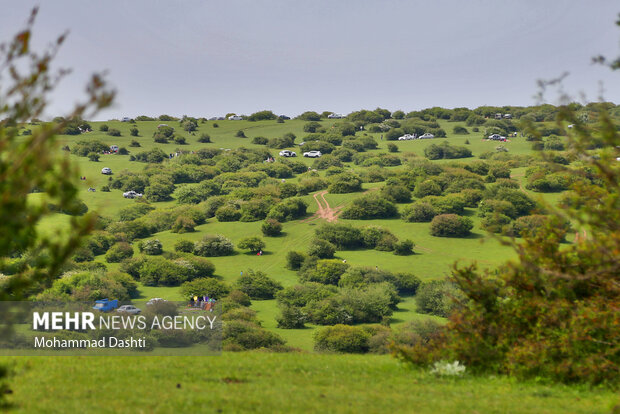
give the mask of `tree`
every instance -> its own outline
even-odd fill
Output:
[[[94,162],[98,162],[100,157],[99,154],[95,153],[96,152],[92,152],[88,154],[88,158],[89,160]]]
[[[234,247],[231,241],[223,235],[205,235],[201,241],[195,243],[194,248],[194,254],[199,256],[214,257],[231,255],[234,251]]]
[[[271,120],[275,120],[277,117],[272,111],[268,110],[262,110],[264,111],[259,111],[252,114],[247,118],[250,121]]]
[[[282,231],[282,224],[278,221],[274,219],[266,219],[261,226],[261,230],[264,236],[275,237],[280,235]]]
[[[95,220],[94,214],[72,215],[62,232],[69,236],[64,238],[49,238],[37,232],[38,223],[51,213],[48,209],[28,202],[27,194],[35,187],[46,195],[46,201],[68,211],[74,211],[78,206],[76,178],[79,174],[77,169],[65,155],[58,155],[56,137],[68,124],[71,119],[92,117],[97,111],[110,105],[115,94],[106,89],[105,80],[99,75],[93,75],[87,87],[88,95],[85,103],[77,105],[73,111],[58,122],[43,124],[29,135],[18,138],[18,129],[10,126],[26,123],[32,119],[41,117],[48,101],[47,96],[66,72],[51,73],[50,65],[66,37],[61,35],[44,53],[32,51],[30,47],[32,29],[37,12],[34,8],[25,28],[0,48],[0,68],[4,86],[0,92],[0,101],[5,103],[0,110],[0,233],[12,237],[0,237],[0,264],[4,267],[7,256],[29,252],[36,255],[43,255],[41,260],[20,271],[0,284],[0,301],[21,300],[48,284],[58,275],[61,267],[93,227]]]
[[[245,272],[238,280],[236,285],[238,289],[245,293],[253,299],[273,299],[276,292],[283,289],[282,285],[270,278],[264,272],[251,270]]]
[[[197,123],[194,119],[188,118],[187,118],[181,121],[181,127],[187,132],[191,132],[196,131],[198,127]]]
[[[473,223],[471,219],[467,217],[462,217],[455,214],[442,214],[433,218],[431,222],[431,227],[430,229],[431,235],[438,237],[464,237],[470,234],[470,231],[473,227]]]
[[[607,383],[616,387],[620,377],[620,282],[620,173],[617,160],[620,135],[607,109],[599,107],[596,111],[598,123],[587,124],[571,106],[559,107],[556,117],[558,127],[568,124],[575,125],[568,133],[568,146],[576,157],[587,166],[587,171],[572,170],[572,174],[580,178],[571,185],[571,191],[558,207],[547,205],[548,219],[536,224],[534,232],[523,226],[523,239],[508,241],[518,257],[490,271],[479,271],[476,265],[456,267],[451,277],[464,294],[467,302],[451,313],[447,327],[442,336],[422,347],[395,349],[402,359],[424,365],[440,359],[457,359],[478,372],[503,373],[520,377],[541,378],[564,382]],[[576,243],[562,245],[567,218],[578,228],[588,229],[588,237]],[[604,143],[597,158],[590,156],[588,150],[595,136]]]
[[[185,282],[180,286],[180,292],[183,297],[188,299],[198,295],[201,299],[204,295],[217,300],[221,299],[230,292],[230,288],[225,283],[213,278],[198,278],[191,281]]]
[[[211,141],[210,135],[206,133],[202,133],[198,140],[199,143],[210,143]]]
[[[366,353],[369,348],[369,341],[372,336],[360,327],[339,324],[319,329],[314,335],[315,344],[313,348],[317,351],[325,351],[349,353]]]
[[[311,256],[315,256],[322,259],[326,259],[333,258],[336,248],[333,244],[325,240],[316,238],[312,240],[311,245],[307,253]]]
[[[147,255],[159,255],[163,253],[163,246],[161,242],[157,239],[153,239],[140,242],[138,246],[140,251]]]
[[[298,119],[309,121],[320,121],[321,117],[317,112],[311,111],[307,111],[298,116]]]
[[[258,237],[246,237],[239,241],[238,246],[241,249],[245,249],[251,252],[258,252],[265,248],[265,244],[263,240]]]
[[[139,131],[138,128],[134,127],[133,126],[130,130],[130,135],[135,137],[139,135]]]
[[[312,121],[305,124],[304,124],[303,128],[304,132],[314,133],[318,131],[317,130],[321,128],[321,124],[320,123],[315,121]]]

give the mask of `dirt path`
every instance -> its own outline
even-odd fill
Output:
[[[333,208],[329,204],[325,198],[325,194],[329,191],[323,191],[314,194],[313,197],[318,205],[318,209],[316,213],[312,216],[302,221],[303,222],[308,222],[320,218],[324,219],[329,222],[337,221],[338,217],[341,213],[344,206],[343,205]]]

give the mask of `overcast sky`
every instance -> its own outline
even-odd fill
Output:
[[[67,29],[71,32],[56,62],[74,70],[58,89],[48,113],[63,114],[82,95],[86,80],[93,71],[108,69],[108,81],[119,91],[115,106],[97,117],[103,119],[125,116],[172,114],[208,117],[232,112],[246,114],[265,109],[292,116],[308,110],[348,113],[356,109],[381,107],[408,111],[433,106],[532,105],[537,91],[536,80],[556,77],[569,71],[563,88],[576,95],[584,92],[589,100],[598,100],[603,82],[605,99],[620,103],[620,74],[590,63],[592,56],[602,54],[613,57],[619,56],[620,29],[614,25],[620,11],[620,3],[609,0],[576,1],[430,0],[271,1],[145,0],[58,0],[42,2],[34,33],[34,44],[41,47]],[[1,0],[0,39],[5,41],[24,25],[30,9],[38,3],[27,0]],[[553,103],[557,95],[551,93],[548,100]]]

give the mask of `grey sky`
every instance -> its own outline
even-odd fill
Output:
[[[116,105],[98,118],[159,114],[211,116],[232,112],[248,114],[263,109],[293,116],[305,110],[348,112],[362,108],[373,109],[378,106],[408,111],[432,106],[533,105],[537,79],[557,77],[567,70],[571,75],[564,81],[565,89],[575,94],[582,92],[591,100],[597,99],[603,81],[605,99],[620,103],[619,75],[590,62],[592,56],[599,54],[615,57],[619,54],[620,31],[614,24],[620,10],[618,1],[507,1],[499,0],[379,1],[266,1],[178,1],[134,0],[128,1],[56,0],[42,2],[35,30],[35,45],[42,46],[68,28],[71,32],[56,62],[74,71],[56,92],[50,114],[64,113],[80,95],[90,72],[108,68],[110,83],[119,91]],[[21,28],[36,1],[1,0],[0,39],[5,40]]]

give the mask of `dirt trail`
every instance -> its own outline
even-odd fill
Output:
[[[323,191],[314,194],[313,197],[318,205],[318,209],[316,213],[312,216],[306,219],[301,222],[308,222],[320,218],[324,219],[329,222],[337,221],[338,217],[342,211],[343,205],[333,208],[329,204],[325,198],[325,194],[329,191]]]

